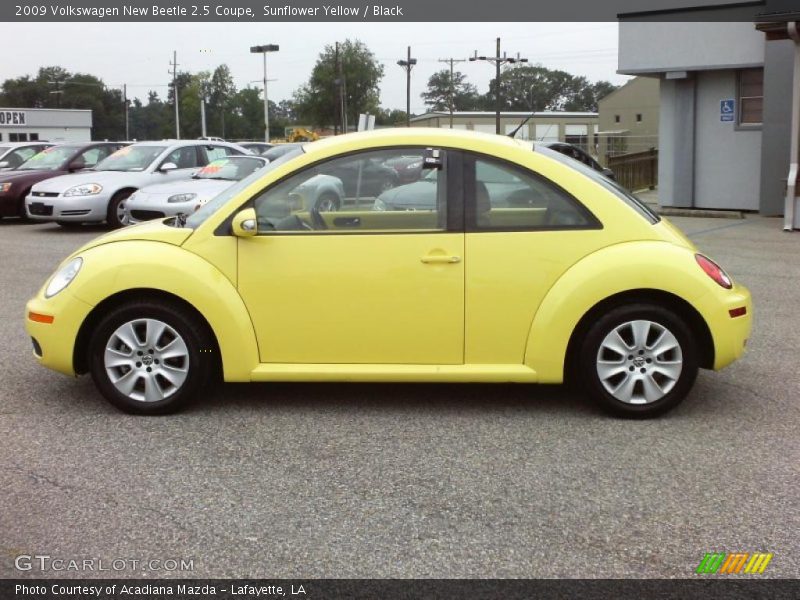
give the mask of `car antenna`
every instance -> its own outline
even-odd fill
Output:
[[[529,115],[519,124],[517,128],[514,129],[512,133],[507,134],[508,136],[509,137],[513,139],[519,131],[530,119],[534,117],[535,113],[535,111]]]

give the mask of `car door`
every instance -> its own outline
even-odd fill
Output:
[[[386,158],[412,150],[401,148],[367,152],[330,159],[302,171],[268,188],[252,201],[258,217],[258,236],[238,239],[238,286],[255,326],[262,363],[415,364],[461,364],[463,360],[464,282],[464,238],[460,202],[448,198],[448,174],[444,152],[422,149],[413,150],[421,156],[428,152],[430,166],[437,169],[437,204],[424,211],[373,211],[374,200],[343,195],[343,190],[359,188],[359,181],[342,182],[335,174],[358,173],[349,163],[370,158]],[[313,209],[321,194],[341,193],[339,211],[319,212]]]
[[[522,364],[530,326],[540,302],[562,274],[579,259],[603,244],[600,222],[555,180],[517,165],[494,158],[465,153],[463,162],[466,221],[465,254],[469,258],[465,272],[465,359],[467,363],[483,364],[487,363]]]
[[[178,147],[169,152],[160,162],[159,167],[153,174],[153,184],[188,179],[196,172],[198,168],[206,164],[204,154],[200,153],[200,145],[188,145]],[[177,168],[166,171],[160,170],[167,163],[175,164]]]

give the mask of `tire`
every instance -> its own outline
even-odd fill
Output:
[[[324,193],[316,200],[316,209],[320,212],[334,212],[340,210],[340,199],[336,194],[328,192],[329,193]]]
[[[124,201],[133,194],[133,190],[124,190],[116,193],[109,202],[106,221],[109,226],[113,229],[120,228],[128,224],[127,219],[123,214],[124,212]]]
[[[89,370],[97,388],[109,402],[124,412],[142,415],[157,415],[175,412],[184,407],[209,381],[210,373],[215,372],[213,340],[206,326],[185,310],[175,305],[154,301],[143,300],[129,302],[110,311],[98,324],[89,342]]]
[[[698,352],[690,330],[682,318],[669,309],[656,305],[637,303],[612,309],[597,320],[584,339],[579,357],[578,374],[588,395],[613,415],[631,418],[649,418],[663,414],[678,405],[690,391],[698,373]]]

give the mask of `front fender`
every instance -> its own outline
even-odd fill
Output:
[[[221,355],[225,381],[249,381],[252,372],[258,364],[258,350],[254,329],[246,306],[231,281],[217,268],[197,255],[175,245],[152,241],[132,240],[107,244],[90,249],[82,253],[84,264],[81,272],[70,287],[72,295],[93,307],[113,295],[126,291],[145,288],[159,290],[178,296],[190,304],[204,316],[216,337]],[[130,263],[130,257],[136,257],[135,263]]]
[[[652,241],[637,241],[614,245],[599,250],[585,257],[574,265],[559,278],[545,296],[534,316],[526,344],[525,364],[536,371],[538,381],[545,383],[562,383],[567,349],[572,334],[582,317],[598,303],[616,294],[639,289],[659,290],[678,296],[693,306],[708,323],[709,303],[703,300],[706,296],[715,292],[714,286],[719,287],[698,268],[692,250],[668,242]]]

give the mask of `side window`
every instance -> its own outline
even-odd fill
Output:
[[[473,214],[471,227],[478,230],[531,230],[561,228],[588,228],[597,226],[597,222],[585,208],[569,194],[537,174],[512,165],[489,159],[477,158],[467,161],[465,172],[467,177],[472,180],[474,192]]]
[[[223,146],[215,146],[211,145],[205,147],[205,152],[207,156],[208,162],[212,162],[218,159],[233,155],[237,155],[241,154],[237,151],[235,149]]]
[[[7,161],[10,167],[16,168],[39,152],[33,147],[25,147],[17,149],[5,156],[3,160]]]
[[[287,231],[301,232],[326,231],[333,233],[394,232],[434,232],[446,229],[445,154],[439,150],[399,148],[360,153],[327,161],[292,176],[265,191],[254,200],[254,207],[257,213],[260,233]]]
[[[171,162],[175,164],[178,169],[183,169],[194,168],[198,166],[197,151],[195,146],[184,146],[186,147],[179,148],[170,153],[162,162],[162,164]]]
[[[101,159],[105,157],[104,155],[101,155],[101,147],[95,147],[83,152],[80,156],[83,160],[85,168],[90,168],[96,165]]]

